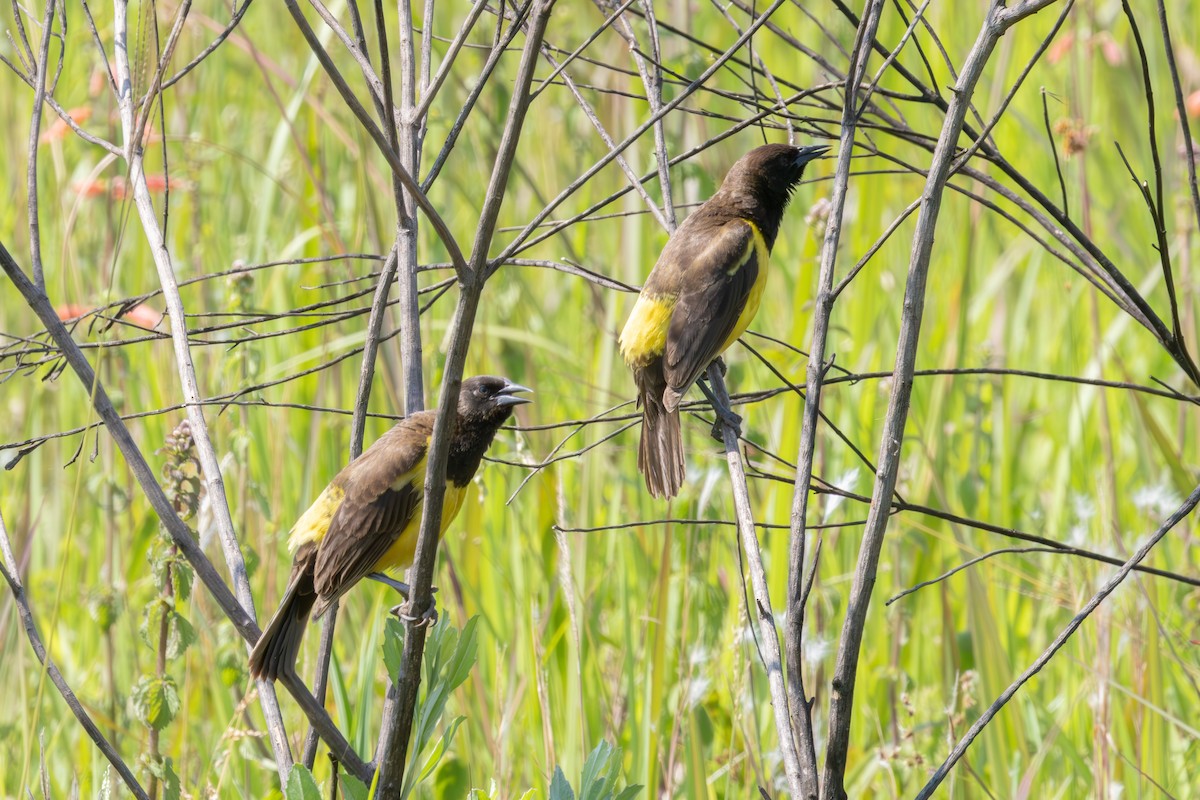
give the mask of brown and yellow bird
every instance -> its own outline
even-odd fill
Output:
[[[421,524],[427,459],[436,411],[420,411],[401,420],[355,460],[341,470],[290,531],[289,548],[295,556],[285,595],[250,656],[251,675],[275,681],[280,674],[293,670],[310,611],[316,620],[360,579],[367,577],[389,584],[407,596],[408,586],[385,575],[383,571],[406,568],[411,564]],[[478,376],[462,381],[457,408],[457,420],[450,443],[440,534],[444,533],[461,508],[467,489],[497,431],[511,416],[514,406],[532,401],[516,395],[531,390],[500,377]]]
[[[670,498],[679,492],[685,473],[679,406],[683,394],[728,347],[741,336],[756,313],[766,284],[767,264],[791,194],[801,178],[806,164],[827,151],[828,147],[769,144],[750,151],[733,165],[716,194],[685,219],[669,240],[644,285],[619,339],[621,354],[633,372],[644,416],[637,463],[652,496]]]

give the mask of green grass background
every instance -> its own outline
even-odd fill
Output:
[[[643,797],[751,798],[785,791],[764,673],[747,628],[733,528],[674,523],[556,536],[553,526],[586,527],[666,518],[733,519],[723,460],[703,421],[686,422],[690,480],[671,506],[650,500],[635,469],[636,428],[540,472],[511,499],[528,470],[489,463],[442,546],[436,581],[447,624],[480,615],[478,666],[448,708],[467,719],[421,798],[460,798],[473,786],[499,798],[546,791],[556,764],[575,782],[587,753],[603,739],[622,748],[625,780],[653,787]],[[166,95],[166,151],[173,178],[167,238],[181,279],[271,260],[387,250],[394,224],[386,166],[335,94],[279,5],[257,4],[228,43]],[[898,487],[907,500],[1119,555],[1129,552],[1193,486],[1199,432],[1190,405],[1124,392],[1013,377],[918,377]],[[1037,656],[1114,568],[1056,554],[1000,555],[885,608],[886,596],[1008,542],[999,536],[910,513],[891,521],[860,663],[848,786],[852,797],[910,797],[981,709]],[[942,791],[945,797],[1198,797],[1198,591],[1141,575],[1129,581],[989,726]],[[130,713],[128,690],[156,657],[137,634],[143,607],[154,595],[147,558],[158,524],[107,436],[55,438],[0,475],[0,503],[43,636],[69,683],[130,762],[145,752],[146,732]],[[1178,369],[1147,334],[1005,220],[949,192],[938,228],[918,368],[1006,367],[1185,387]],[[1143,177],[1150,177],[1144,100],[1133,43],[1117,3],[1080,1],[1063,31],[1074,38],[1057,62],[1038,65],[994,134],[997,145],[1053,198],[1058,196],[1052,147],[1043,130],[1040,87],[1051,93],[1050,118],[1075,120],[1091,134],[1086,151],[1062,162],[1072,212],[1164,316],[1168,310],[1149,217],[1112,144],[1119,141]],[[518,422],[538,426],[592,415],[634,396],[614,340],[633,299],[552,270],[507,267],[487,286],[466,372],[502,373],[537,390]],[[287,578],[286,530],[348,457],[349,416],[273,406],[207,410],[261,617],[272,611]],[[162,743],[190,797],[263,797],[276,786],[239,640],[201,590],[182,609],[200,638],[171,668],[183,702]],[[50,300],[91,306],[153,290],[158,282],[133,209],[126,201],[82,198],[75,189],[95,171],[109,182],[121,173],[97,149],[71,136],[39,149],[42,237]],[[106,765],[42,674],[7,595],[0,603],[0,795],[39,795],[39,760],[55,796],[97,796]],[[533,105],[500,222],[518,228],[606,150],[564,87],[550,87]],[[910,219],[837,302],[829,346],[840,366],[859,373],[892,367],[912,225]],[[361,754],[373,750],[383,697],[382,624],[394,596],[372,584],[344,602],[328,709]],[[362,344],[366,315],[230,348],[235,328],[192,347],[203,392],[211,396],[313,367]],[[259,270],[248,284],[213,279],[183,289],[188,312],[284,311],[363,289],[374,262],[337,261]],[[829,188],[821,179],[798,189],[772,261],[771,285],[753,329],[806,349],[819,236],[804,217]],[[569,260],[633,285],[642,282],[666,237],[631,195],[600,212],[625,214],[575,225],[524,255]],[[486,89],[431,196],[462,243],[470,241],[509,98],[515,52]],[[1153,3],[1134,3],[1149,46],[1166,180],[1169,231],[1189,343],[1195,344],[1194,227]],[[806,664],[822,744],[833,660],[862,528],[827,529],[807,620]],[[40,365],[0,384],[0,438],[9,443],[94,422],[76,378]],[[169,340],[87,350],[123,413],[164,407],[181,399]],[[30,90],[6,71],[0,74],[0,135],[10,155],[0,166],[0,235],[22,264],[29,265],[24,183]],[[919,175],[871,174],[853,179],[837,273],[842,276],[923,186]],[[79,9],[70,5],[69,53],[57,97],[64,107],[91,106],[90,131],[119,136],[111,97],[87,88],[97,61]],[[867,380],[827,388],[822,409],[872,459],[877,451],[889,382]],[[572,70],[617,140],[648,116],[638,77],[581,62]],[[351,408],[360,360],[356,357],[250,396],[274,403]],[[987,117],[1050,27],[1055,8],[1018,27],[1002,40],[975,98]],[[707,197],[735,157],[763,140],[751,128],[674,169],[676,202]],[[746,437],[794,460],[803,404],[788,393],[744,410]],[[467,49],[433,108],[424,161],[428,167],[486,55]],[[738,35],[708,3],[657,3],[657,16],[723,49]],[[928,17],[957,65],[977,34],[982,4],[932,4]],[[817,451],[818,475],[869,495],[872,472],[825,429]],[[801,86],[831,79],[774,34],[762,33],[754,45],[775,74]],[[427,403],[434,402],[452,297],[443,297],[423,317]],[[1168,1],[1186,92],[1200,87],[1193,4]],[[547,38],[570,51],[603,19],[592,5],[561,0]],[[569,429],[502,432],[491,454],[535,462],[559,443]],[[1150,563],[1198,576],[1196,529],[1188,519],[1153,552]],[[676,112],[666,122],[669,149],[676,153],[728,128],[721,119]],[[796,5],[777,13],[777,23],[842,68],[846,57]],[[197,3],[176,63],[200,50],[229,15],[221,4]],[[773,602],[781,613],[787,569],[787,532],[770,528],[761,535]],[[791,486],[759,479],[750,485],[758,521],[787,523]],[[779,380],[740,347],[729,352],[731,391],[780,386]],[[610,165],[553,214],[562,220],[626,185]],[[0,331],[30,337],[41,329],[9,284],[0,289]],[[664,61],[691,77],[710,64],[708,52],[663,32]],[[182,416],[178,411],[132,421],[133,435],[150,458]],[[804,382],[806,360],[782,345],[749,339],[792,383]],[[397,413],[394,351],[384,355],[370,408]],[[865,506],[818,498],[811,522],[861,521]],[[631,69],[626,46],[610,33],[588,48],[591,57]],[[845,49],[854,31],[829,5],[810,10]],[[911,102],[898,105],[911,126],[936,136],[940,116]],[[451,37],[467,5],[439,2],[434,28]],[[576,433],[565,450],[595,445],[618,426],[603,422]],[[653,168],[652,138],[643,136],[626,154],[638,172]],[[78,341],[113,344],[138,332],[78,328]],[[740,115],[736,102],[702,93],[688,107]],[[149,5],[130,15],[143,67]],[[443,248],[423,226],[421,262],[444,261]],[[281,697],[294,743],[307,729],[287,695]],[[873,131],[882,147],[928,164],[928,156]],[[711,85],[745,92],[741,70],[718,72]],[[223,564],[203,511],[196,526],[215,563]],[[796,107],[836,133],[838,111]],[[894,44],[905,27],[890,9],[880,39]],[[322,320],[303,316],[252,326],[266,332]],[[102,40],[111,47],[111,8],[95,8]],[[954,78],[927,48],[942,91]],[[96,618],[113,603],[118,616],[105,633]],[[310,675],[316,626],[300,660]],[[489,14],[471,41],[490,43]],[[787,477],[792,470],[759,456],[757,463]],[[889,169],[880,159],[861,158],[860,169]],[[334,307],[366,309],[370,294]],[[831,159],[809,170],[828,180]],[[909,49],[901,61],[925,75]],[[368,441],[389,423],[372,420]]]

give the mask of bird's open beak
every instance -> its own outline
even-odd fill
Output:
[[[496,404],[502,407],[514,406],[534,402],[529,398],[516,396],[516,393],[526,392],[533,393],[532,389],[515,383],[507,382],[503,389],[496,395],[495,400]]]
[[[825,145],[815,145],[811,146],[799,147],[795,163],[797,167],[802,166],[826,153],[830,148]]]

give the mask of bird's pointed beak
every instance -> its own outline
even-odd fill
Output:
[[[534,402],[530,398],[515,396],[519,393],[532,393],[533,389],[507,381],[505,387],[496,395],[495,400],[496,404],[502,407],[514,406]]]
[[[797,167],[802,166],[828,152],[830,146],[822,145],[814,145],[812,146],[806,146],[797,148],[798,152],[796,157],[795,164]]]

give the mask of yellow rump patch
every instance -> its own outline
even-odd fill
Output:
[[[627,365],[632,368],[644,366],[663,353],[671,318],[677,301],[677,297],[665,296],[653,296],[642,294],[638,298],[619,338],[619,345],[622,356]]]
[[[340,486],[330,484],[304,514],[299,519],[292,528],[288,543],[289,551],[294,552],[301,546],[308,543],[321,541],[327,534],[332,518],[346,495]]]

